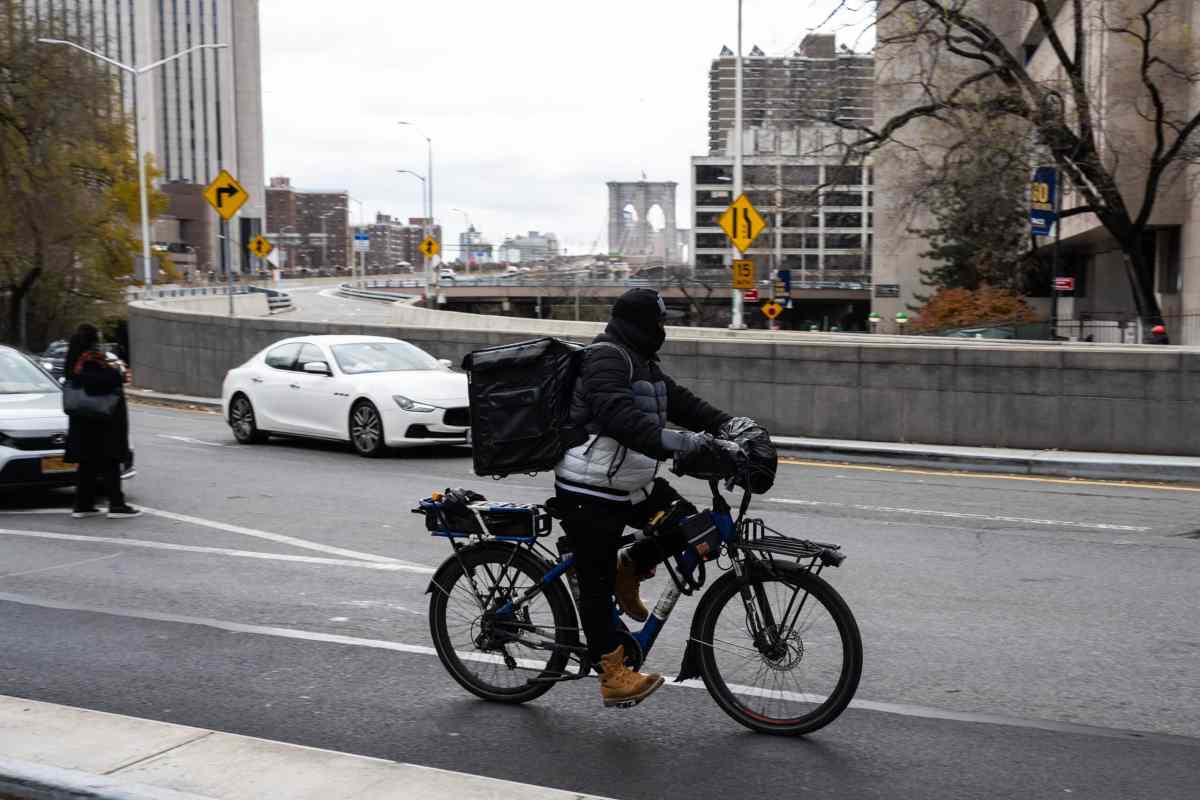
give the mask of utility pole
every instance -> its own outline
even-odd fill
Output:
[[[737,1],[737,47],[735,59],[735,116],[733,142],[734,146],[733,165],[733,201],[743,194],[743,81],[742,58],[742,0]],[[732,303],[732,312],[731,329],[745,329],[742,292],[736,288],[731,291]],[[730,269],[733,261],[739,258],[737,248],[731,245],[730,250]]]

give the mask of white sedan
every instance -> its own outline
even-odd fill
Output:
[[[380,456],[390,447],[466,443],[469,424],[467,377],[450,369],[450,361],[440,360],[406,342],[389,337],[317,335],[280,340],[226,374],[222,390],[223,413],[239,443],[262,443],[271,434],[349,441],[360,455]]]

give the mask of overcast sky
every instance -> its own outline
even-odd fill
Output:
[[[465,226],[461,208],[492,243],[528,230],[553,231],[570,253],[602,249],[606,243],[607,180],[677,180],[677,224],[688,225],[688,158],[707,153],[708,67],[723,45],[736,45],[736,0],[611,0],[607,2],[450,0],[261,0],[265,156],[268,176],[287,175],[298,188],[345,189],[362,202],[368,220],[378,211],[406,218],[421,215],[420,183],[396,168],[425,172],[426,143],[414,130],[397,125],[398,120],[414,121],[433,139],[435,208],[449,244]],[[792,52],[806,32],[822,21],[834,0],[744,0],[744,52],[756,44],[770,55]],[[358,220],[358,204],[351,203],[352,221]]]

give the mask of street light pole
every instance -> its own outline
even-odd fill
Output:
[[[735,101],[733,179],[733,201],[743,194],[743,80],[742,57],[742,0],[737,1],[737,48],[735,60]],[[731,291],[732,304],[730,329],[745,329],[742,292],[736,288]],[[739,257],[736,247],[731,247],[731,262]]]
[[[426,190],[427,200],[427,208],[425,236],[432,236],[434,227],[434,199],[432,139],[413,123],[399,120],[398,125],[411,127],[427,141],[427,169],[426,173],[427,179],[423,181]],[[427,288],[431,280],[432,264],[433,258],[426,258]]]
[[[355,279],[355,272],[356,268],[360,268],[359,275],[359,279],[365,279],[366,254],[364,252],[361,265],[358,264],[359,259],[359,255],[357,251],[357,244],[354,244],[355,250],[352,257],[352,283]],[[348,195],[347,196],[350,200],[358,204],[359,210],[359,222],[358,227],[361,228],[365,226],[364,214],[362,201]]]
[[[420,180],[422,184],[423,215],[423,219],[428,219],[428,194],[426,190],[427,182],[426,177],[411,170],[403,169],[398,169],[396,173],[407,174]],[[422,252],[423,269],[426,279],[426,292],[427,302],[429,302],[431,279],[431,274],[432,259]],[[425,235],[428,235],[429,230],[424,224],[421,229]]]
[[[137,153],[142,243],[142,257],[147,291],[151,290],[153,285],[153,271],[151,266],[148,203],[144,155],[142,146],[141,123],[142,112],[140,104],[139,84],[141,76],[172,61],[199,50],[223,48],[229,45],[222,43],[202,44],[188,48],[166,58],[138,67],[120,62],[71,41],[47,38],[38,38],[38,43],[67,46],[76,49],[118,68],[132,75],[133,101],[135,116],[135,145]]]

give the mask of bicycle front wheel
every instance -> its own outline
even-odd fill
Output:
[[[570,656],[570,646],[577,643],[577,624],[573,606],[561,580],[549,583],[517,612],[505,616],[497,613],[505,604],[540,584],[546,572],[545,564],[523,549],[493,543],[464,549],[434,581],[429,614],[431,633],[438,656],[452,677],[467,690],[484,699],[508,703],[523,703],[542,695],[553,686],[552,678],[562,677]]]
[[[701,659],[701,675],[709,692],[724,711],[745,726],[758,732],[801,736],[831,723],[846,707],[856,691],[862,668],[862,644],[856,621],[843,599],[826,581],[800,568],[776,568],[751,570],[751,577],[744,581],[731,572],[718,579],[701,605],[696,637]]]

